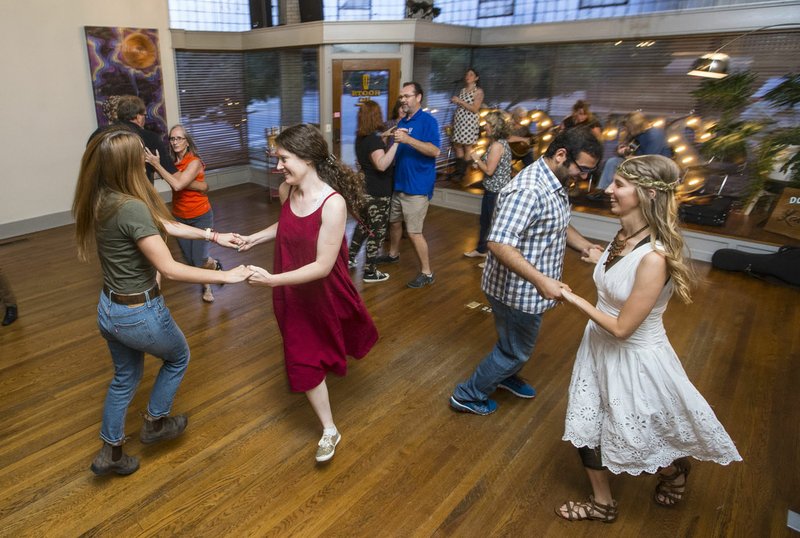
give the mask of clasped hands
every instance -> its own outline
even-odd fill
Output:
[[[218,235],[217,243],[228,248],[235,248],[240,252],[248,250],[257,243],[253,236],[243,235],[236,233],[222,233]],[[241,265],[235,269],[243,268],[246,272],[245,277],[239,280],[247,280],[249,284],[266,285],[271,287],[271,273],[260,267],[253,265]]]
[[[535,284],[539,292],[545,299],[556,300],[573,304],[577,303],[578,296],[573,293],[571,289],[567,284],[553,278],[545,277],[543,280]],[[604,250],[602,246],[596,244],[592,244],[582,249],[581,254],[581,260],[587,263],[596,264],[599,260]]]

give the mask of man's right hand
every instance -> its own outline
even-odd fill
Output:
[[[560,300],[562,297],[562,290],[571,291],[570,287],[564,283],[546,276],[542,276],[542,278],[536,282],[534,284],[540,294],[543,297],[549,300]]]

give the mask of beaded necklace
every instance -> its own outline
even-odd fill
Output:
[[[604,264],[605,268],[608,268],[611,262],[618,257],[624,248],[628,240],[636,236],[643,231],[647,229],[650,225],[647,224],[632,234],[626,236],[622,236],[623,228],[620,229],[615,236],[610,245],[608,257]]]

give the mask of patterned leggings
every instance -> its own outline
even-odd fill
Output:
[[[354,261],[366,238],[366,260],[365,273],[372,273],[377,269],[375,261],[379,254],[381,245],[386,237],[391,197],[377,197],[367,196],[367,205],[363,215],[364,223],[357,223],[349,249],[349,261]]]

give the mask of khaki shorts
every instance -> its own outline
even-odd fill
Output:
[[[395,191],[392,196],[389,219],[389,222],[397,222],[404,221],[406,225],[406,229],[408,233],[422,233],[424,220],[429,206],[429,198],[425,195],[411,195],[401,192]]]

